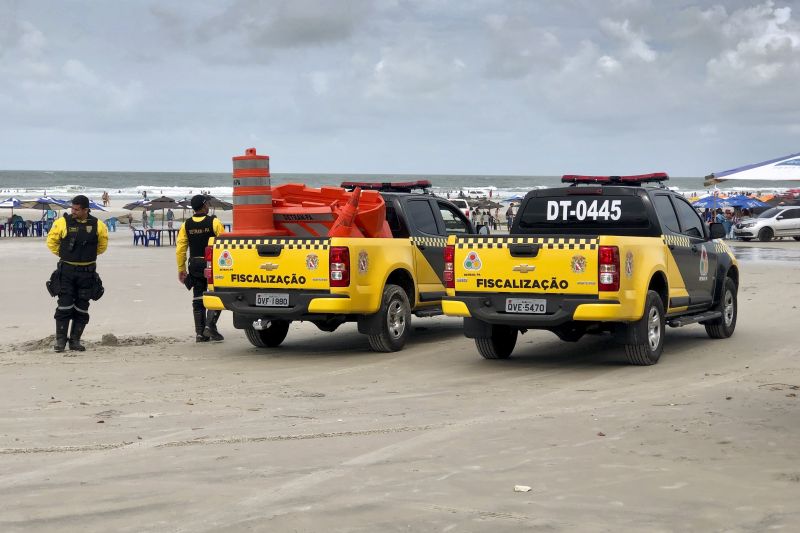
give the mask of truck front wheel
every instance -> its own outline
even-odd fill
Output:
[[[262,348],[265,347],[277,347],[283,342],[287,335],[290,323],[289,321],[281,320],[271,320],[265,329],[259,330],[252,327],[245,328],[245,332],[248,340],[253,346]]]
[[[661,298],[657,292],[649,290],[646,299],[644,313],[642,319],[628,325],[628,336],[629,341],[625,346],[627,357],[630,364],[639,365],[652,365],[658,362],[663,350],[665,331],[665,320],[663,304]]]
[[[369,343],[372,350],[378,352],[393,352],[401,350],[405,345],[410,334],[411,318],[411,311],[408,298],[404,290],[397,285],[387,284],[384,289],[380,308],[376,317],[379,321],[377,325],[377,333],[368,335]]]
[[[516,343],[518,333],[517,329],[501,325],[491,325],[491,337],[476,337],[475,342],[477,349],[482,356],[487,359],[506,359],[511,355]]]

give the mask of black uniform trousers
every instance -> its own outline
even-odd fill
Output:
[[[89,321],[89,305],[94,286],[96,265],[76,266],[61,262],[60,269],[60,290],[58,294],[57,307],[54,317],[56,321],[62,320],[66,321],[73,320],[73,323],[86,325]]]
[[[205,309],[203,303],[203,293],[207,290],[208,284],[206,277],[200,277],[190,274],[189,274],[193,279],[193,284],[192,288],[193,292],[193,298],[192,305],[194,310],[205,312]]]

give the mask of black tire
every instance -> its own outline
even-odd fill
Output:
[[[397,285],[387,284],[384,289],[380,308],[378,312],[380,323],[380,333],[368,336],[370,347],[374,352],[394,352],[402,349],[410,336],[411,328],[411,311],[408,297],[403,289]]]
[[[625,345],[626,354],[629,364],[644,366],[656,364],[662,354],[665,334],[665,319],[663,302],[657,292],[649,290],[647,294],[643,317],[638,321],[628,325],[629,331],[628,339],[634,341]]]
[[[745,242],[748,242],[752,240],[751,238],[747,237],[740,237],[739,239]]]
[[[758,241],[764,242],[771,241],[774,237],[774,233],[772,229],[768,227],[765,227],[760,230],[758,234]]]
[[[719,339],[731,337],[735,329],[738,313],[738,299],[737,294],[738,290],[736,284],[730,277],[726,277],[719,302],[716,304],[715,309],[722,312],[723,316],[705,324],[705,328],[709,337]]]
[[[281,320],[271,320],[266,329],[260,330],[250,327],[244,330],[249,341],[253,346],[262,348],[267,347],[277,347],[284,341],[287,335],[290,323],[289,321]]]
[[[518,330],[509,326],[497,325],[491,325],[491,337],[479,337],[475,338],[475,344],[480,354],[486,359],[507,359],[511,354],[515,346],[518,334]]]
[[[793,236],[793,239],[797,241],[800,241],[800,236]]]

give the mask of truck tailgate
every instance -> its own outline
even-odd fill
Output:
[[[458,238],[455,242],[454,276],[456,293],[540,293],[574,295],[597,295],[598,248],[599,240],[597,236],[563,237],[539,237],[481,236]]]
[[[268,238],[248,237],[227,237],[223,235],[214,239],[212,260],[213,282],[215,289],[223,288],[292,289],[329,290],[329,239]]]

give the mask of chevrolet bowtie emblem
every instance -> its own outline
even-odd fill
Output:
[[[512,270],[524,273],[530,272],[535,270],[537,266],[533,265],[522,264],[520,265],[514,266]]]
[[[273,263],[263,263],[265,264],[261,264],[259,268],[265,270],[269,271],[274,270],[278,268],[278,265]]]

